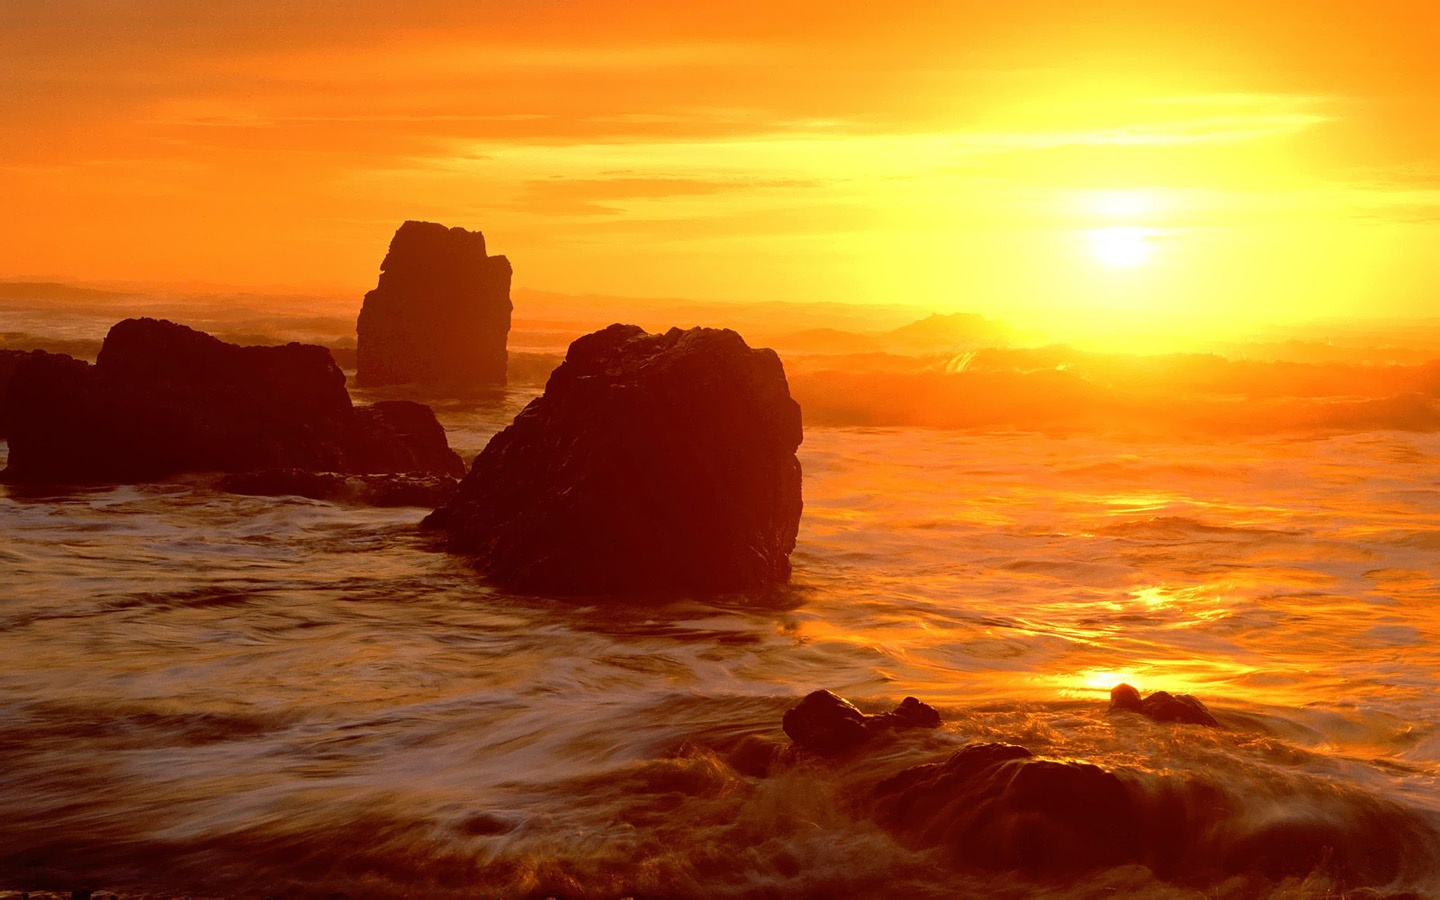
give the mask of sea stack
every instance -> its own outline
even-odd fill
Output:
[[[487,256],[484,234],[429,222],[407,221],[396,231],[383,262],[377,287],[366,294],[357,323],[357,384],[366,387],[411,384],[453,392],[506,383],[506,343],[511,321],[511,266],[505,256]]]
[[[286,468],[353,474],[408,472],[460,475],[464,464],[448,446],[445,433],[429,408],[409,401],[392,401],[359,408],[352,406],[342,372],[324,347],[294,343],[282,346],[240,347],[170,321],[143,318],[123,320],[110,329],[94,365],[62,355],[46,354],[22,360],[15,367],[5,398],[10,454],[4,479],[13,482],[139,482],[186,472],[238,472]]]
[[[575,340],[545,388],[480,454],[453,499],[430,516],[425,524],[443,531],[448,549],[471,555],[490,580],[510,588],[558,594],[744,590],[787,581],[801,510],[801,468],[795,454],[802,437],[800,407],[790,396],[781,360],[771,349],[751,349],[735,331],[698,327],[652,335],[636,326],[617,324]]]

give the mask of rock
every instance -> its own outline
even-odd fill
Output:
[[[430,410],[417,404],[395,403],[357,409],[351,405],[343,374],[323,347],[292,343],[276,347],[240,347],[166,320],[128,319],[111,328],[94,365],[55,355],[24,360],[15,367],[6,403],[11,428],[9,464],[3,476],[11,482],[135,482],[200,471],[237,472],[270,469],[349,473],[414,472],[459,475],[464,469]]]
[[[790,398],[782,364],[772,350],[753,350],[733,331],[700,327],[650,335],[634,325],[615,325],[577,339],[539,397],[488,443],[462,482],[457,497],[425,521],[442,532],[446,548],[470,555],[493,582],[518,589],[564,594],[739,590],[787,582],[801,509],[801,471],[795,452],[801,441],[800,407]]]
[[[911,728],[935,728],[940,726],[941,718],[937,710],[913,697],[907,697],[891,712],[875,718],[878,722],[896,730]]]
[[[511,263],[503,256],[487,256],[483,234],[427,222],[407,221],[396,231],[383,262],[377,287],[366,294],[357,323],[357,384],[368,387],[411,383],[450,389],[464,389],[506,382],[506,342],[511,323]]]
[[[967,867],[1022,870],[1028,873],[1048,873],[1114,865],[1139,859],[1142,820],[1125,785],[1114,774],[1088,763],[1037,759],[1026,748],[1005,744],[980,743],[966,746],[943,763],[913,767],[879,784],[875,790],[877,822],[919,847],[941,847],[954,862]]]
[[[848,701],[827,690],[818,690],[806,696],[800,703],[785,713],[782,722],[783,731],[801,748],[823,756],[838,756],[852,751],[870,740],[874,733],[866,725],[866,716]]]
[[[827,690],[817,690],[808,695],[796,706],[786,712],[782,721],[782,728],[795,744],[808,751],[826,757],[840,756],[854,751],[881,733],[918,727],[935,728],[941,724],[940,713],[913,697],[908,697],[891,712],[868,717],[848,701]]]
[[[1188,694],[1174,695],[1164,691],[1157,691],[1142,699],[1139,691],[1129,684],[1122,683],[1112,689],[1110,712],[1125,711],[1138,713],[1158,722],[1192,724],[1213,727],[1220,727],[1219,723],[1200,700]]]
[[[26,351],[12,350],[0,350],[0,439],[4,439],[8,432],[8,416],[5,399],[8,392],[8,387],[15,370],[23,360],[50,357],[72,358],[61,354],[54,354],[39,350]]]
[[[381,401],[368,406],[355,408],[354,438],[347,456],[347,471],[359,474],[409,473],[433,473],[457,476],[464,474],[463,460],[449,447],[444,428],[427,405],[409,401]]]
[[[1204,882],[1244,873],[1273,878],[1304,877],[1322,868],[1348,884],[1385,885],[1440,851],[1440,835],[1419,815],[1383,798],[1339,787],[1331,780],[1233,768],[1162,772],[1107,768],[1083,761],[1046,759],[1010,744],[973,743],[939,763],[914,766],[878,783],[871,796],[874,819],[911,849],[936,849],[948,863],[960,868],[1020,871],[1030,877],[1065,875],[1128,864],[1145,865],[1161,878]]]

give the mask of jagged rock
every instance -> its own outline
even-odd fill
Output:
[[[782,721],[782,729],[800,748],[821,756],[834,757],[854,751],[881,733],[918,727],[935,728],[941,724],[939,712],[913,697],[907,697],[892,712],[868,717],[848,701],[827,690],[817,690],[808,695],[796,706],[786,712]]]
[[[10,417],[10,456],[4,479],[14,482],[144,481],[192,471],[244,472],[253,470],[294,468],[308,471],[354,473],[409,471],[459,475],[464,464],[448,447],[443,430],[426,407],[404,402],[357,410],[351,404],[342,373],[323,347],[292,343],[277,347],[240,347],[166,320],[128,319],[110,329],[94,366],[66,357],[30,358],[19,363],[11,380],[6,407]]]
[[[396,231],[382,265],[377,287],[366,294],[357,323],[357,384],[368,387],[411,383],[454,390],[505,383],[507,361],[506,342],[511,322],[511,263],[503,256],[487,256],[483,234],[427,222],[407,221]]]
[[[450,498],[458,485],[458,479],[452,476],[437,474],[377,474],[348,476],[337,473],[316,473],[293,468],[255,471],[227,475],[218,482],[219,489],[233,493],[264,496],[296,496],[319,500],[383,507],[412,506],[434,508]]]
[[[615,325],[577,339],[539,397],[488,443],[463,481],[456,498],[427,518],[426,524],[443,532],[447,548],[471,555],[492,581],[519,589],[568,594],[745,589],[787,581],[801,509],[801,471],[795,452],[801,440],[800,408],[789,396],[782,364],[772,350],[752,350],[734,331],[704,328],[649,334],[636,326]]]
[[[6,406],[6,399],[9,384],[18,365],[25,360],[52,357],[72,358],[62,354],[54,354],[39,350],[24,351],[16,350],[0,350],[0,439],[4,439],[8,433],[8,414]]]
[[[1188,694],[1173,695],[1165,691],[1157,691],[1142,699],[1138,690],[1129,684],[1122,683],[1112,689],[1110,712],[1125,711],[1138,713],[1158,722],[1192,724],[1213,727],[1220,727],[1219,723],[1200,700]]]

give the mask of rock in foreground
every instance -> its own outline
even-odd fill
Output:
[[[111,328],[94,365],[62,356],[31,357],[15,367],[6,403],[10,427],[10,457],[5,479],[14,482],[135,482],[200,471],[241,472],[263,469],[292,469],[353,474],[397,472],[460,474],[464,465],[447,444],[444,431],[426,406],[398,401],[357,409],[351,405],[342,373],[325,348],[294,343],[276,347],[240,347],[166,320],[128,319]]]
[[[382,265],[377,287],[366,294],[357,323],[357,384],[368,387],[410,383],[453,390],[505,383],[507,360],[506,342],[511,323],[511,267],[505,256],[487,256],[483,234],[427,222],[407,221],[396,231]]]
[[[875,819],[910,847],[936,849],[951,864],[961,868],[1020,871],[1031,877],[1069,874],[1127,864],[1143,864],[1161,878],[1205,884],[1236,874],[1257,874],[1271,878],[1302,877],[1323,868],[1345,884],[1388,885],[1415,862],[1432,858],[1439,844],[1435,830],[1419,816],[1389,801],[1314,779],[1268,774],[1256,784],[1242,766],[1205,773],[1174,774],[1110,768],[1071,759],[1047,759],[1010,744],[976,743],[962,748],[943,762],[912,767],[878,784],[872,797]]]
[[[448,549],[472,555],[492,581],[518,589],[567,594],[746,589],[787,581],[801,510],[801,471],[795,452],[802,439],[800,409],[790,396],[781,361],[772,350],[752,350],[734,331],[698,327],[652,335],[635,326],[614,325],[576,340],[540,396],[489,442],[463,481],[457,497],[425,521],[445,533]]]
[[[936,728],[942,723],[937,711],[913,697],[907,697],[893,711],[880,715],[867,716],[848,701],[827,690],[817,690],[808,695],[796,706],[786,712],[782,721],[783,731],[801,748],[821,756],[834,757],[854,751],[881,733],[919,727]]]

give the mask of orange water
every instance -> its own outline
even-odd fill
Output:
[[[424,509],[380,510],[214,493],[203,480],[45,496],[0,495],[0,753],[0,887],[132,887],[200,894],[349,893],[356,896],[517,896],[536,891],[593,896],[1201,896],[1134,867],[1042,888],[1020,876],[976,879],[895,844],[853,801],[881,773],[940,757],[971,738],[1003,739],[1112,766],[1203,775],[1237,786],[1263,815],[1277,778],[1321,800],[1338,787],[1440,818],[1440,562],[1440,436],[1380,433],[1317,440],[1138,445],[1093,438],[808,428],[802,450],[806,505],[791,587],[756,594],[646,604],[565,602],[494,592],[459,560],[434,552],[415,527]],[[912,693],[942,709],[942,732],[908,737],[866,762],[844,766],[793,765],[764,780],[734,772],[719,751],[744,733],[779,738],[783,710],[818,686],[878,707]],[[1196,693],[1231,727],[1215,733],[1106,717],[1104,696],[1116,681]],[[442,406],[454,443],[469,457],[526,397],[519,393],[485,407]],[[1331,885],[1319,876],[1299,884],[1230,883],[1209,896],[1325,896]],[[1399,886],[1433,891],[1440,859],[1428,859]]]

